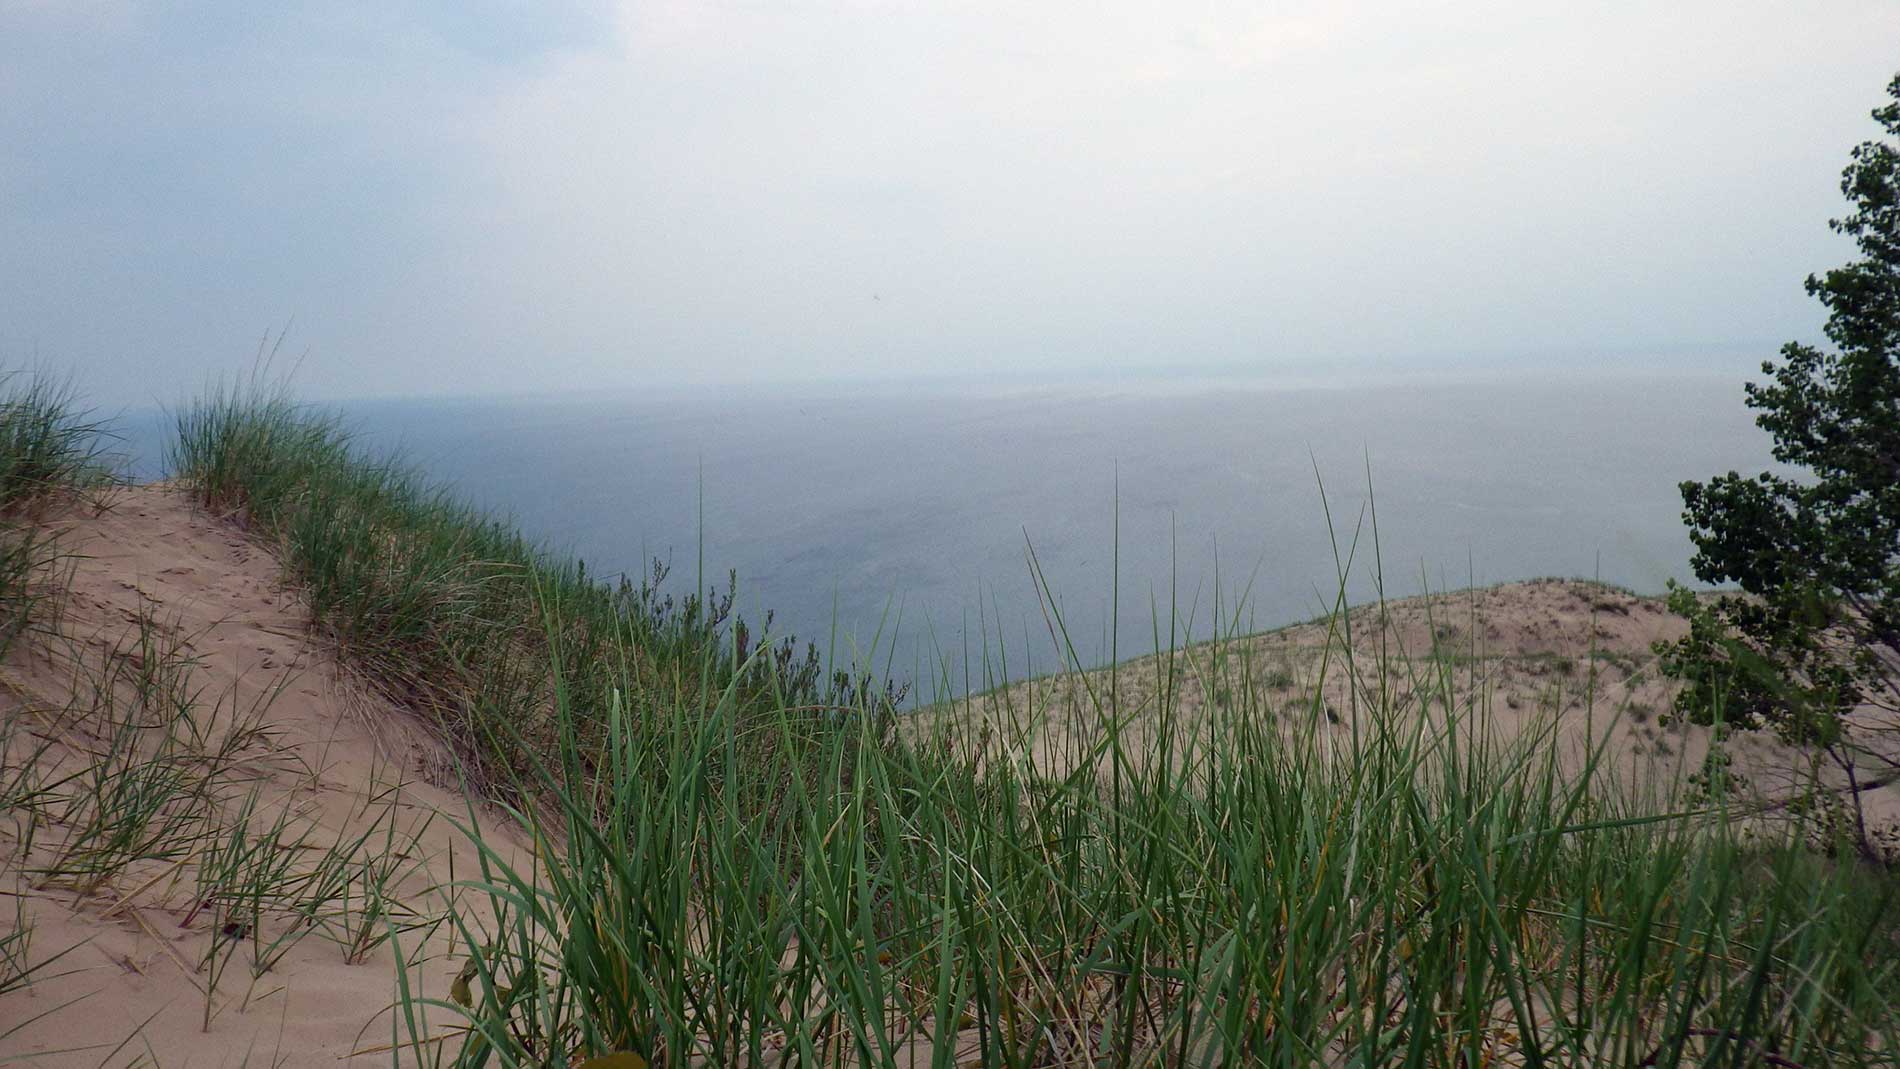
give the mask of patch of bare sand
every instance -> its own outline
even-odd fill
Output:
[[[51,633],[20,644],[6,666],[0,714],[12,721],[11,767],[30,757],[48,792],[0,820],[0,933],[28,922],[31,962],[65,952],[23,989],[0,995],[0,1062],[22,1057],[53,1066],[152,1065],[355,1065],[349,1054],[390,1044],[398,971],[373,895],[380,887],[422,993],[442,998],[464,955],[451,926],[442,924],[452,879],[475,875],[473,846],[450,821],[470,816],[466,798],[442,786],[453,763],[424,727],[356,683],[310,635],[308,610],[282,580],[276,560],[233,522],[204,514],[182,493],[154,485],[117,492],[99,509],[75,509],[54,520],[70,558],[70,590]],[[87,772],[118,747],[122,778],[163,754],[173,765],[217,772],[201,813],[191,797],[176,798],[162,815],[176,840],[199,835],[192,853],[128,863],[98,884],[61,870],[100,844],[74,841],[89,820]],[[202,849],[239,820],[289,858],[276,886],[315,898],[304,876],[332,857],[346,891],[296,921],[292,901],[274,901],[254,930],[238,911],[208,900],[201,874]],[[153,686],[188,698],[201,753],[179,744],[180,726],[165,726],[164,698],[137,693]],[[489,844],[519,857],[519,840],[484,824]],[[363,1064],[388,1064],[388,1053],[374,1053]]]

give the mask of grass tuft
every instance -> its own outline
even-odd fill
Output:
[[[0,373],[0,657],[4,656],[21,634],[29,630],[60,588],[51,574],[62,558],[56,535],[36,522],[50,506],[104,490],[115,482],[102,425],[78,408],[70,386],[42,375],[13,371]]]
[[[102,424],[78,407],[74,391],[67,383],[41,375],[15,371],[0,373],[0,515],[14,516],[66,495],[101,489],[114,483],[112,460],[105,447],[109,439]]]

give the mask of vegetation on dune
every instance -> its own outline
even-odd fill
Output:
[[[290,578],[299,584],[319,628],[333,638],[346,659],[386,693],[428,714],[455,744],[478,784],[504,790],[532,769],[524,755],[553,751],[563,726],[553,714],[555,677],[566,690],[571,709],[596,710],[616,699],[637,708],[658,704],[704,705],[726,694],[741,707],[804,708],[813,719],[848,703],[888,711],[902,696],[861,673],[826,672],[815,647],[781,637],[765,647],[732,612],[733,585],[679,598],[660,592],[667,570],[658,563],[642,581],[600,582],[579,562],[547,554],[510,526],[461,502],[408,467],[359,448],[338,419],[256,387],[217,391],[180,414],[169,466],[208,506],[235,516],[277,549]],[[599,740],[604,726],[590,722],[575,726],[588,739]]]
[[[428,971],[406,975],[402,1041],[462,1033],[453,1065],[530,1065],[630,1051],[652,1065],[1318,1065],[1464,1067],[1486,1065],[1891,1065],[1900,1045],[1900,925],[1891,881],[1715,811],[1677,811],[1621,788],[1599,750],[1580,772],[1563,772],[1553,724],[1505,743],[1478,729],[1490,710],[1440,666],[1356,651],[1372,674],[1355,733],[1327,727],[1316,691],[1298,728],[1277,721],[1260,666],[1215,663],[1253,647],[1218,636],[1208,656],[1162,655],[1139,735],[1108,690],[1096,690],[1087,727],[1068,721],[1060,760],[1036,763],[1035,708],[1009,719],[887,736],[802,731],[793,717],[743,716],[729,700],[699,708],[609,705],[607,747],[592,750],[570,729],[539,775],[559,814],[517,817],[534,842],[567,844],[528,869],[490,850],[473,890],[488,896],[498,927],[465,930],[467,989],[447,998]],[[1185,675],[1203,671],[1239,681],[1227,706],[1176,716]],[[779,741],[750,762],[736,759],[760,731]],[[564,725],[595,715],[558,704]],[[1331,656],[1351,655],[1342,626]]]
[[[0,374],[0,657],[30,625],[53,591],[45,577],[59,557],[55,536],[36,520],[49,505],[111,485],[113,478],[102,427],[79,409],[69,387],[45,376],[15,371]]]
[[[628,1052],[653,1065],[1481,1065],[1889,1065],[1900,1046],[1894,967],[1900,944],[1888,880],[1814,855],[1799,836],[1631,795],[1600,758],[1565,772],[1553,730],[1501,743],[1469,729],[1489,711],[1439,664],[1349,648],[1341,626],[1330,657],[1377,664],[1353,733],[1331,727],[1317,686],[1298,730],[1266,712],[1299,700],[1269,668],[1216,663],[1249,647],[1222,635],[1185,656],[1160,656],[1138,712],[1112,690],[1090,694],[1090,716],[1066,718],[1063,761],[1036,766],[1035,716],[890,732],[890,692],[820,675],[782,645],[754,649],[725,617],[726,596],[669,603],[648,584],[605,587],[396,466],[371,461],[336,423],[276,396],[222,393],[182,414],[173,466],[191,489],[274,544],[342,653],[384,690],[435,714],[537,845],[532,861],[489,849],[465,893],[486,897],[493,927],[451,914],[468,957],[459,972],[439,965],[404,972],[392,1045],[407,1059],[463,1065],[536,1065]],[[1181,679],[1216,671],[1228,698],[1215,709],[1177,716]]]
[[[218,715],[188,682],[189,665],[149,627],[60,722],[95,739],[96,767],[46,770],[47,745],[12,719],[0,739],[0,794],[42,845],[21,877],[94,897],[158,863],[188,873],[207,1028],[313,933],[355,962],[387,947],[401,970],[387,1051],[397,1064],[538,1067],[619,1053],[623,1065],[1581,1065],[1892,1066],[1900,1046],[1900,920],[1889,875],[1815,854],[1801,834],[1627,789],[1599,749],[1576,769],[1552,724],[1506,741],[1478,729],[1490,708],[1441,657],[1409,661],[1341,624],[1320,656],[1365,678],[1349,729],[1332,726],[1323,686],[1288,677],[1238,633],[1149,659],[1152,687],[1086,691],[1086,716],[1066,715],[1056,760],[1039,762],[1035,708],[889,730],[894,694],[745,637],[722,595],[668,601],[649,583],[604,586],[397,466],[370,459],[337,423],[276,396],[225,392],[182,413],[172,462],[188,489],[267,540],[342,655],[380,688],[434,715],[536,850],[516,857],[465,825],[483,860],[432,903],[392,898],[418,832],[390,818],[331,844],[264,812],[229,773],[235,738],[256,728],[262,704]],[[30,984],[50,959],[17,939],[0,943],[14,987]],[[450,930],[467,955],[455,964],[415,953]],[[1186,715],[1181,696],[1197,686],[1224,699]]]
[[[76,409],[69,391],[47,378],[16,371],[0,374],[0,658],[4,658],[62,591],[53,570],[60,559],[56,536],[34,521],[59,498],[93,489],[111,480],[103,455],[101,430]],[[50,953],[35,953],[33,932],[22,901],[15,899],[0,931],[0,995],[25,988],[71,953],[69,948]],[[44,746],[28,739],[19,719],[9,714],[0,724],[0,812],[16,824],[45,794],[42,783],[27,770],[27,750]],[[0,1041],[15,1029],[0,1026]]]
[[[300,837],[210,783],[227,745],[191,737],[194,699],[178,686],[127,684],[167,711],[103,715],[100,724],[159,724],[159,734],[105,746],[120,772],[52,779],[9,773],[9,796],[48,833],[37,877],[102,888],[155,857],[190,864],[209,925],[244,936],[206,944],[204,1020],[224,1012],[308,930],[358,959],[383,944],[406,964],[431,932],[457,930],[466,958],[403,968],[388,1050],[398,1063],[525,1067],[621,1053],[658,1065],[1887,1065],[1900,1049],[1900,923],[1889,876],[1814,854],[1801,834],[1627,790],[1599,750],[1578,769],[1562,760],[1554,724],[1507,741],[1473,729],[1490,711],[1443,660],[1350,646],[1354,628],[1332,626],[1322,660],[1369,677],[1349,730],[1332,725],[1322,687],[1291,678],[1235,633],[1148,660],[1152,687],[1087,691],[1085,716],[1065,715],[1057,760],[1040,762],[1034,708],[889,729],[893,693],[750,640],[729,616],[730,594],[669,601],[648,582],[604,585],[397,466],[372,459],[337,422],[276,395],[225,392],[182,412],[172,464],[188,489],[271,544],[342,655],[378,687],[435,717],[537,850],[515,858],[466,825],[483,861],[435,906],[389,899],[390,872],[414,831],[353,837],[287,868]],[[1193,676],[1220,703],[1182,712]],[[176,658],[149,652],[125,664],[171,665]]]
[[[1881,853],[1861,813],[1860,792],[1900,778],[1891,745],[1900,734],[1900,187],[1900,75],[1887,88],[1893,102],[1872,112],[1891,141],[1869,141],[1856,148],[1840,183],[1854,210],[1831,226],[1855,241],[1862,258],[1806,281],[1807,290],[1827,307],[1829,352],[1796,342],[1783,347],[1781,363],[1762,364],[1770,383],[1747,385],[1747,404],[1760,412],[1756,422],[1774,436],[1774,458],[1806,474],[1725,475],[1681,485],[1696,552],[1692,567],[1705,583],[1734,583],[1742,591],[1705,602],[1684,589],[1673,590],[1670,604],[1691,622],[1690,634],[1665,649],[1667,670],[1683,682],[1676,711],[1697,723],[1776,731],[1791,742],[1818,747],[1854,784],[1841,833],[1870,858]],[[1869,733],[1888,735],[1885,750],[1868,745]]]
[[[133,898],[160,909],[188,894],[175,937],[196,960],[189,982],[198,990],[203,1026],[259,992],[259,980],[295,946],[315,935],[360,956],[392,937],[445,923],[421,917],[383,893],[397,876],[413,868],[414,831],[398,786],[364,806],[381,814],[369,830],[339,841],[313,820],[262,811],[258,767],[271,732],[264,723],[271,692],[241,702],[237,685],[215,692],[200,676],[188,641],[145,612],[127,630],[86,657],[49,607],[66,595],[59,506],[87,501],[115,483],[102,427],[83,413],[68,390],[42,377],[14,375],[0,386],[0,658],[23,637],[71,676],[65,702],[45,702],[7,667],[0,719],[0,873],[8,902],[0,922],[0,1050],[39,1023],[58,1024],[71,1053],[108,1050],[103,1065],[125,1050],[54,1019],[85,1000],[27,1002],[41,985],[91,969],[86,942],[47,945],[27,902],[38,897],[109,905],[105,915],[126,917]]]
[[[0,939],[0,996],[21,993],[82,966],[73,961],[85,943],[42,948],[25,905],[30,898],[57,898],[150,928],[140,909],[169,913],[167,953],[185,969],[200,1026],[208,1031],[221,1014],[269,994],[271,971],[298,945],[329,943],[346,962],[359,962],[392,938],[419,939],[448,924],[440,909],[399,899],[394,889],[425,863],[416,844],[434,816],[414,813],[398,768],[390,783],[374,772],[354,829],[342,832],[265,790],[266,766],[313,785],[323,772],[273,744],[269,713],[275,690],[241,698],[239,683],[217,692],[205,684],[187,637],[145,614],[94,661],[77,661],[69,702],[9,707],[0,725],[0,869],[11,885],[12,923]],[[17,1001],[0,1008],[0,1042],[79,1001],[26,1007]],[[87,1045],[101,1033],[63,1026],[71,1052],[111,1048],[111,1042]],[[99,1064],[127,1064],[112,1061],[137,1032]]]
[[[103,426],[80,409],[71,388],[44,375],[16,371],[0,374],[0,514],[16,516],[64,496],[101,488],[112,484],[112,468]]]

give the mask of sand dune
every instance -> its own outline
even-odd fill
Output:
[[[54,521],[64,532],[70,592],[51,632],[21,645],[5,666],[0,705],[10,729],[6,767],[36,777],[41,789],[0,821],[0,895],[33,924],[30,960],[58,957],[24,988],[0,995],[0,1058],[32,1057],[48,1065],[282,1065],[387,1064],[389,1044],[405,1040],[390,1011],[398,996],[397,941],[422,994],[444,998],[467,953],[447,923],[454,879],[474,872],[471,844],[451,821],[469,819],[472,801],[453,787],[453,762],[426,726],[357,683],[309,627],[309,610],[284,583],[274,559],[233,520],[203,514],[183,493],[154,485],[115,493],[102,509],[71,510]],[[1545,580],[1355,610],[1345,616],[1122,665],[1113,683],[1140,736],[1163,697],[1187,718],[1241,694],[1291,729],[1347,733],[1369,687],[1397,695],[1387,707],[1436,715],[1460,706],[1504,736],[1551,719],[1580,740],[1607,731],[1612,757],[1633,780],[1695,767],[1710,744],[1707,730],[1659,725],[1670,696],[1649,647],[1680,627],[1659,602],[1590,583]],[[913,729],[948,726],[975,738],[984,723],[1034,718],[1033,760],[1057,766],[1111,680],[1108,670],[1015,684],[913,720]],[[90,770],[110,766],[122,784],[163,772],[174,791],[150,819],[197,844],[191,852],[114,864],[86,829],[98,827],[103,787]],[[1736,767],[1767,788],[1805,762],[1764,738],[1733,741]],[[1872,793],[1869,808],[1882,821],[1900,817],[1900,788]],[[268,885],[274,898],[247,914],[242,888]],[[1341,625],[1355,628],[1352,664],[1338,657]],[[489,829],[490,842],[519,857],[520,841]],[[274,865],[268,879],[246,885],[241,874]],[[454,905],[480,926],[479,903]]]
[[[98,1066],[111,1053],[111,1063],[333,1065],[351,1052],[389,1045],[398,978],[386,926],[373,909],[377,881],[390,898],[388,915],[426,993],[441,998],[458,967],[451,930],[441,924],[451,867],[464,877],[473,870],[471,845],[449,820],[469,817],[465,797],[442,786],[451,763],[422,724],[358,686],[309,632],[307,610],[280,580],[275,561],[232,522],[204,515],[181,493],[154,486],[118,492],[104,508],[63,515],[71,590],[55,634],[8,663],[0,710],[26,730],[15,734],[9,764],[34,741],[48,744],[37,763],[50,779],[88,767],[103,749],[129,742],[109,725],[135,715],[148,721],[134,740],[145,761],[128,760],[121,776],[158,764],[167,710],[135,694],[142,682],[177,669],[165,686],[189,689],[208,749],[235,744],[225,763],[201,754],[212,803],[196,814],[175,798],[169,813],[209,837],[242,818],[254,837],[275,837],[288,868],[279,883],[292,889],[332,847],[362,843],[346,860],[348,894],[315,909],[301,936],[275,911],[251,932],[240,911],[206,906],[199,867],[187,859],[135,862],[93,888],[34,870],[52,867],[83,820],[62,821],[84,780],[54,789],[27,850],[25,812],[0,822],[5,894],[33,919],[32,957],[67,951],[27,990],[0,996],[1,1057],[43,1055],[38,1064]],[[260,948],[281,939],[282,958],[254,970]],[[89,679],[115,674],[115,694],[89,695]],[[220,970],[206,964],[215,947],[229,955]]]

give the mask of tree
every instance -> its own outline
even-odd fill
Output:
[[[1840,186],[1854,210],[1829,225],[1854,239],[1860,258],[1806,281],[1806,290],[1826,307],[1828,351],[1792,341],[1761,368],[1770,381],[1746,385],[1747,404],[1774,439],[1773,457],[1803,474],[1724,475],[1680,484],[1695,550],[1692,566],[1700,580],[1741,589],[1709,600],[1672,587],[1670,605],[1691,623],[1686,637],[1659,647],[1665,672],[1682,682],[1675,713],[1694,722],[1776,732],[1790,742],[1817,748],[1845,774],[1858,849],[1873,852],[1859,804],[1861,792],[1900,777],[1892,743],[1900,740],[1900,145],[1900,74],[1886,87],[1891,102],[1871,113],[1889,138],[1855,147]]]

